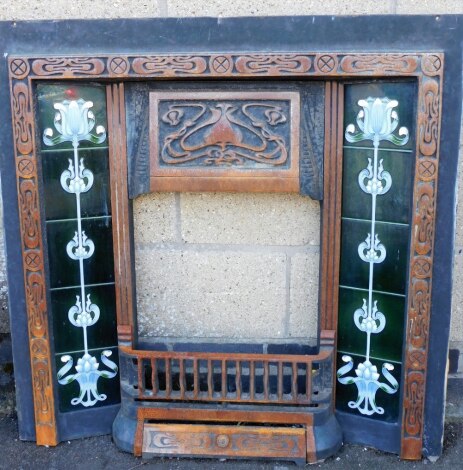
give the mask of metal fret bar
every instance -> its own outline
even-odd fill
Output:
[[[199,378],[198,363],[198,359],[194,359],[193,362],[193,376],[194,388],[193,395],[194,399],[197,399],[199,394]]]
[[[264,369],[263,381],[264,395],[265,400],[269,400],[269,365],[268,361],[264,361],[263,363]]]
[[[212,374],[213,370],[212,369],[212,360],[209,359],[207,362],[207,379],[208,397],[212,399],[213,393]]]
[[[297,363],[293,361],[292,366],[292,384],[291,391],[292,399],[295,403],[296,402],[298,397],[297,384],[297,374],[298,372],[297,367]]]
[[[240,361],[236,361],[236,377],[235,375],[236,390],[237,398],[240,399],[241,399],[242,390],[241,389],[241,363]]]
[[[277,390],[278,396],[278,400],[282,401],[283,399],[283,362],[279,361],[278,364],[278,374],[277,372],[278,378],[278,392]]]
[[[255,396],[255,362],[251,360],[250,363],[250,375],[249,379],[250,387],[250,400],[254,400]]]
[[[139,395],[142,395],[144,392],[144,385],[145,383],[143,375],[144,364],[144,360],[142,359],[138,359],[138,366],[137,370],[138,374],[138,385]]]
[[[158,391],[158,377],[157,360],[155,359],[151,359],[151,384],[153,388],[153,395],[157,395]]]
[[[227,369],[226,360],[222,360],[221,373],[221,380],[222,378],[221,385],[222,397],[226,397],[227,393]]]
[[[179,375],[180,395],[180,399],[184,399],[185,397],[185,373],[184,360],[180,358],[179,363]]]
[[[171,369],[171,364],[170,359],[166,359],[165,361],[165,365],[166,385],[166,397],[169,398],[171,394],[172,388]]]

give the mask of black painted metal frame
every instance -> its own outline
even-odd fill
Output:
[[[223,19],[219,22],[213,18],[172,19],[18,22],[0,22],[0,37],[3,55],[0,64],[0,136],[2,185],[11,326],[13,341],[20,437],[27,440],[35,437],[30,367],[21,253],[17,242],[20,232],[15,179],[7,175],[15,175],[8,81],[7,55],[59,54],[144,52],[151,53],[214,51],[268,51],[315,50],[324,51],[343,50],[363,52],[425,50],[443,51],[447,60],[444,78],[440,168],[433,275],[440,287],[433,292],[429,346],[428,377],[425,408],[424,439],[424,455],[434,456],[441,454],[445,392],[445,382],[451,306],[452,273],[454,233],[448,227],[454,227],[455,218],[454,214],[461,108],[463,16],[398,16],[392,17],[371,16],[367,17],[294,17]],[[350,428],[345,440],[363,442],[365,427],[353,429],[352,422],[341,418]],[[96,429],[89,429],[89,434],[109,431],[111,422],[94,418]],[[73,436],[71,420],[64,427],[64,439]]]

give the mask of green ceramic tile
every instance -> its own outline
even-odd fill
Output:
[[[83,345],[83,333],[82,329],[71,324],[68,317],[68,312],[71,307],[75,305],[77,295],[81,298],[81,293],[80,288],[66,289],[51,291],[51,305],[53,317],[54,341],[56,353],[63,353],[82,349]],[[98,322],[94,325],[87,328],[87,333],[88,347],[92,349],[103,347],[111,347],[117,345],[115,302],[115,289],[113,284],[107,285],[86,287],[85,291],[85,295],[90,294],[90,299],[93,304],[97,305],[100,310],[100,316]]]
[[[376,406],[383,408],[384,414],[375,413],[369,416],[361,414],[359,410],[351,408],[347,405],[352,401],[357,401],[358,397],[358,391],[356,383],[348,384],[341,384],[337,379],[336,384],[336,406],[337,410],[369,418],[393,423],[398,421],[401,390],[400,382],[401,382],[402,367],[400,363],[393,363],[394,369],[391,374],[399,384],[398,390],[394,393],[390,394],[380,389],[377,390],[375,397]],[[364,362],[364,357],[352,355],[350,355],[354,361],[354,365],[353,369],[343,376],[350,377],[356,377],[355,370],[359,363]],[[371,362],[377,369],[380,374],[379,382],[390,385],[381,372],[384,361],[379,361],[372,358]],[[341,360],[343,353],[337,354],[337,363],[336,370],[347,364]]]
[[[399,104],[393,109],[398,113],[399,123],[394,135],[398,135],[398,131],[400,127],[406,127],[409,132],[410,138],[406,145],[400,146],[395,145],[387,141],[381,141],[380,148],[406,149],[414,149],[414,140],[416,116],[415,102],[416,102],[417,85],[415,81],[406,81],[386,82],[378,80],[367,83],[350,84],[345,86],[344,105],[344,131],[349,124],[354,124],[358,132],[357,119],[358,112],[363,108],[358,105],[358,101],[370,97],[388,98],[397,100]],[[356,146],[365,147],[372,147],[372,142],[368,140],[355,143]],[[345,140],[344,139],[344,145],[352,145]]]
[[[96,384],[99,395],[103,394],[107,396],[104,400],[98,401],[91,407],[94,408],[120,403],[120,391],[119,370],[116,375],[112,378],[99,377]],[[59,412],[65,412],[76,411],[86,409],[82,404],[72,405],[71,400],[78,397],[81,389],[77,379],[67,384],[57,384],[59,407]],[[89,354],[95,358],[99,365],[98,368],[99,371],[109,371],[108,367],[102,362],[101,358],[102,348],[95,350],[89,350]],[[76,373],[75,367],[79,359],[84,355],[84,351],[80,351],[69,354],[73,360],[73,367],[63,376],[68,377]],[[118,347],[108,349],[113,354],[108,358],[118,366]],[[61,359],[64,355],[55,355],[56,369],[58,372],[65,364]],[[82,375],[82,379],[86,378]]]
[[[67,244],[74,236],[77,226],[77,221],[47,222],[47,242],[49,262],[50,288],[76,286],[80,285],[79,262],[70,258],[66,251]],[[94,284],[105,283],[114,281],[112,234],[111,217],[82,220],[82,229],[95,245],[95,251],[91,257],[83,261],[85,280],[85,284]]]
[[[408,152],[379,151],[379,159],[383,160],[383,168],[391,174],[392,184],[388,192],[376,197],[376,220],[381,221],[404,223],[409,223],[413,178],[413,169],[414,155]],[[345,149],[343,159],[343,184],[342,215],[345,217],[371,220],[372,196],[362,190],[358,182],[358,177],[361,171],[368,167],[368,158],[373,158],[373,150],[363,149]]]
[[[409,226],[377,222],[376,229],[380,242],[386,247],[386,257],[384,261],[374,265],[374,276],[373,289],[398,294],[405,294],[407,277],[408,250],[409,240]],[[340,284],[345,286],[363,288],[367,289],[369,281],[369,263],[365,262],[358,255],[358,245],[363,242],[371,231],[371,225],[369,221],[349,220],[343,219],[342,224],[341,258],[340,265]]]
[[[373,292],[372,300],[377,302],[377,308],[386,317],[386,323],[383,331],[377,334],[371,334],[370,352],[372,356],[386,360],[400,362],[402,358],[402,347],[404,334],[405,298],[401,297]],[[338,349],[344,352],[361,355],[365,355],[367,337],[366,333],[359,330],[354,323],[354,312],[363,306],[364,298],[368,303],[368,291],[340,288],[339,293],[338,338]]]
[[[58,135],[53,123],[56,112],[53,104],[67,100],[75,100],[82,99],[93,102],[93,106],[91,110],[95,116],[96,123],[93,132],[95,132],[96,126],[101,125],[107,129],[106,106],[106,93],[104,85],[84,85],[72,83],[58,84],[38,84],[36,90],[36,96],[37,108],[36,106],[39,136],[39,144],[42,150],[47,151],[51,149],[67,149],[72,147],[71,142],[64,142],[51,148],[43,143],[43,131],[47,128],[53,129],[54,135]],[[93,144],[83,140],[80,145],[83,147],[90,147],[107,146],[107,138],[106,141],[100,144]]]
[[[60,178],[63,171],[67,169],[69,164],[68,159],[73,157],[72,152],[60,151],[56,152],[47,152],[42,154],[42,169],[44,188],[45,214],[46,220],[76,218],[76,195],[65,192],[60,183]],[[89,191],[80,195],[82,217],[107,215],[111,214],[108,153],[106,149],[95,149],[93,150],[83,150],[79,152],[79,159],[84,158],[84,165],[94,174],[94,182]]]

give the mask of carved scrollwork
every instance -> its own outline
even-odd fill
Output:
[[[20,154],[27,155],[31,153],[33,149],[32,128],[32,119],[29,88],[25,82],[16,82],[13,87],[12,105],[13,115],[13,128],[16,146],[17,150]]]
[[[53,398],[51,394],[50,382],[49,367],[47,362],[42,362],[36,361],[33,373],[33,382],[35,402],[35,408],[36,420],[42,423],[53,422],[54,418],[52,414],[53,407],[52,402]]]
[[[254,449],[259,447],[266,448],[268,453],[277,453],[284,452],[290,454],[294,453],[296,454],[300,453],[298,438],[289,436],[262,436],[258,434],[247,433],[245,434],[240,434],[234,437],[234,445],[243,449]]]
[[[286,162],[288,156],[286,139],[279,130],[279,125],[285,125],[289,119],[285,110],[278,103],[266,102],[245,102],[223,101],[213,104],[197,101],[183,102],[179,101],[169,105],[168,109],[161,115],[161,124],[175,128],[166,134],[161,150],[161,158],[165,164],[176,165],[196,161],[201,165],[212,166],[244,166],[250,161],[266,165],[280,165]]]
[[[211,429],[198,431],[193,429],[187,431],[167,430],[153,430],[145,431],[145,442],[144,447],[145,451],[162,454],[168,453],[175,454],[185,453],[202,454],[212,453],[214,455],[227,454],[232,455],[239,450],[243,455],[254,456],[258,455],[275,456],[298,456],[304,453],[305,447],[300,435],[285,434],[281,433],[275,434],[256,433],[244,430],[238,433],[228,434],[217,434]]]
[[[412,285],[412,290],[410,294],[411,298],[411,308],[408,321],[410,344],[417,349],[424,348],[426,344],[429,326],[429,319],[430,299],[429,284],[427,280],[416,280]]]
[[[235,66],[238,72],[244,74],[263,75],[305,74],[309,72],[311,65],[311,58],[305,55],[289,54],[282,54],[280,55],[250,55],[237,57]]]
[[[193,75],[202,74],[207,69],[207,62],[203,57],[195,56],[148,56],[144,57],[138,57],[133,60],[132,67],[135,73],[138,74],[148,76],[158,76],[173,77],[179,75]]]
[[[417,56],[407,55],[394,55],[390,54],[386,55],[364,55],[360,54],[358,55],[347,55],[342,58],[340,66],[343,71],[347,73],[377,75],[410,74],[416,71],[418,67],[418,60]]]
[[[62,77],[95,76],[100,75],[105,71],[105,67],[104,63],[101,59],[88,57],[72,57],[68,58],[58,57],[50,57],[52,58],[37,59],[32,62],[32,71],[38,76],[57,76]]]
[[[47,336],[46,326],[47,328],[46,313],[46,292],[44,280],[42,273],[36,272],[38,273],[30,273],[27,277],[26,292],[26,296],[29,313],[29,329],[34,337],[43,337]]]
[[[409,457],[419,458],[421,451],[420,441],[423,434],[424,397],[426,382],[426,370],[431,307],[431,297],[436,195],[434,182],[437,178],[438,168],[438,150],[441,92],[439,79],[424,79],[419,89],[419,108],[417,142],[420,153],[416,164],[414,206],[413,237],[411,251],[415,254],[411,262],[411,276],[409,284],[409,303],[407,323],[406,356],[406,365],[404,402],[402,452]],[[438,76],[442,68],[442,58],[434,53],[421,56],[421,66],[424,74],[431,76]],[[408,444],[408,437],[416,438],[418,443]]]
[[[425,378],[422,372],[412,370],[407,372],[406,390],[404,400],[404,430],[407,435],[412,436],[420,435],[422,431],[423,419],[424,387]]]
[[[438,141],[439,117],[439,90],[438,83],[434,80],[427,80],[423,85],[422,101],[421,106],[421,111],[419,114],[419,150],[426,156],[431,156],[436,152]]]
[[[29,249],[33,249],[38,247],[40,240],[40,213],[38,203],[37,187],[36,182],[32,179],[25,179],[20,182],[19,189],[20,214],[24,245]]]
[[[37,166],[34,151],[34,123],[32,111],[32,90],[29,82],[13,80],[11,102],[15,148],[19,214],[21,233],[22,254],[25,283],[25,297],[27,312],[35,417],[37,443],[56,444],[56,434],[49,344],[45,280],[43,274],[43,255],[41,237],[39,199],[37,181]],[[12,77],[25,79],[30,73],[29,59],[13,58],[10,62],[10,73]]]
[[[435,210],[434,189],[430,183],[424,183],[419,186],[417,194],[417,202],[414,220],[414,224],[415,228],[414,233],[414,247],[416,252],[421,255],[426,255],[432,250],[432,246],[434,235]]]

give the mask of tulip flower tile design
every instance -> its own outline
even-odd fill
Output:
[[[380,334],[386,326],[386,317],[379,309],[377,301],[373,299],[374,266],[383,262],[386,257],[386,248],[381,242],[376,231],[376,202],[378,197],[387,193],[391,187],[392,181],[390,173],[383,168],[383,160],[378,160],[378,152],[381,141],[388,141],[398,146],[407,144],[409,137],[409,133],[406,127],[401,127],[396,136],[394,133],[398,126],[398,116],[394,108],[398,106],[398,101],[387,98],[368,98],[357,102],[362,109],[357,116],[358,133],[354,124],[349,124],[346,129],[345,137],[348,142],[353,143],[365,140],[371,140],[373,144],[373,158],[368,158],[367,167],[358,174],[358,183],[362,191],[371,196],[371,212],[370,231],[363,242],[358,245],[358,252],[360,259],[369,265],[368,299],[363,299],[363,305],[355,311],[353,316],[355,325],[358,329],[366,334],[366,347],[365,360],[356,367],[354,376],[346,376],[354,367],[354,360],[346,354],[341,358],[346,364],[337,371],[338,380],[342,385],[356,384],[358,393],[357,400],[348,402],[349,407],[357,410],[363,415],[384,414],[384,409],[376,405],[376,394],[379,389],[389,394],[394,394],[399,389],[399,384],[390,372],[394,369],[393,365],[387,362],[382,365],[382,374],[388,383],[381,382],[377,368],[370,362],[370,355],[371,335]]]
[[[69,160],[69,167],[61,173],[60,182],[64,191],[75,195],[77,228],[73,237],[66,246],[67,255],[73,260],[78,262],[80,278],[80,295],[76,295],[76,303],[68,310],[68,318],[73,327],[82,328],[84,354],[77,362],[74,373],[67,375],[73,365],[73,358],[69,355],[64,355],[60,360],[66,364],[57,372],[58,381],[62,386],[77,380],[80,387],[80,395],[71,400],[72,405],[94,406],[98,401],[103,401],[108,397],[98,392],[98,378],[110,379],[116,376],[118,369],[117,365],[109,359],[112,352],[105,349],[101,354],[101,362],[106,366],[108,370],[101,370],[96,358],[89,353],[87,338],[87,329],[96,324],[100,316],[100,310],[98,306],[92,303],[90,293],[86,293],[86,289],[84,273],[84,261],[92,256],[95,250],[95,245],[82,229],[81,204],[80,195],[89,191],[93,187],[94,175],[84,164],[84,159],[79,157],[78,147],[81,141],[89,141],[96,144],[104,142],[106,138],[106,132],[103,126],[97,126],[94,135],[92,132],[95,126],[95,117],[91,110],[94,103],[80,99],[78,100],[65,100],[59,103],[55,103],[54,107],[57,111],[54,118],[54,127],[58,133],[55,137],[53,129],[49,128],[44,130],[43,141],[48,146],[53,146],[65,142],[71,142],[73,149],[74,158]]]

